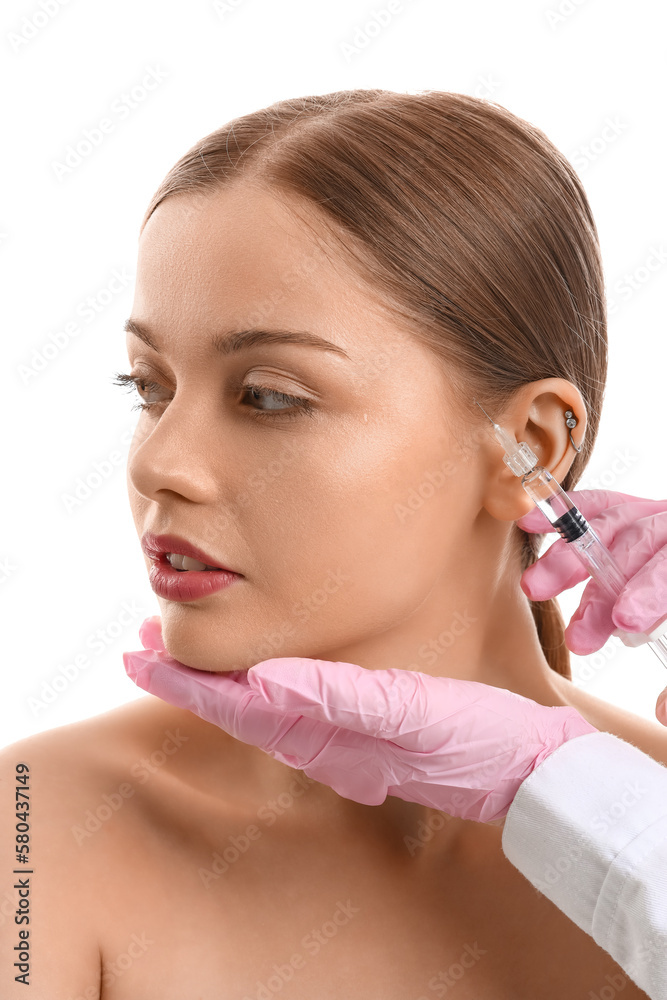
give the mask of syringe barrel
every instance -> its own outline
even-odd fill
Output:
[[[574,540],[571,544],[588,570],[591,576],[610,597],[615,601],[625,587],[626,579],[621,572],[613,556],[602,542],[592,527],[588,524],[588,529],[584,535]]]
[[[547,469],[539,466],[523,477],[522,482],[524,488],[534,502],[543,512],[553,527],[568,542],[573,542],[585,534],[589,529],[588,523],[564,490]]]
[[[544,467],[538,467],[522,479],[524,488],[561,536],[571,545],[588,570],[591,576],[614,600],[618,597],[626,582],[610,552],[604,545],[594,530],[554,477]]]

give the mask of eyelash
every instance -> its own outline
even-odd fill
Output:
[[[281,398],[286,403],[296,408],[290,411],[270,411],[254,410],[254,417],[259,419],[276,417],[290,419],[304,414],[313,415],[314,407],[311,401],[305,398],[297,397],[286,394],[267,386],[255,384],[245,384],[240,388],[252,392],[265,392]],[[159,391],[163,386],[142,377],[116,372],[112,385],[129,386],[131,391],[138,391],[138,385],[145,391]],[[147,402],[137,401],[130,409],[149,410],[154,406],[160,401]]]

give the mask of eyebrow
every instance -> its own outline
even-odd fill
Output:
[[[213,336],[211,343],[216,352],[223,356],[230,355],[259,344],[293,344],[303,346],[310,346],[339,354],[350,360],[349,356],[343,348],[319,336],[306,331],[250,329],[230,332]],[[154,341],[152,332],[145,326],[129,317],[124,324],[123,330],[133,334],[158,353],[160,349]]]

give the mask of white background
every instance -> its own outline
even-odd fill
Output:
[[[195,141],[235,117],[285,98],[359,87],[381,87],[400,91],[449,90],[490,98],[541,128],[572,161],[583,180],[599,228],[610,300],[610,370],[600,436],[581,487],[604,488],[654,498],[665,496],[665,266],[653,252],[667,256],[664,197],[665,135],[661,9],[656,3],[601,0],[534,2],[401,0],[380,30],[373,15],[389,9],[388,2],[235,0],[230,3],[122,0],[3,2],[1,14],[2,206],[0,210],[3,334],[3,477],[0,587],[3,637],[0,744],[96,714],[144,695],[124,674],[121,651],[141,648],[137,626],[160,608],[150,587],[127,501],[124,464],[130,432],[137,418],[126,391],[109,383],[115,370],[128,370],[122,322],[131,312],[139,224],[149,201],[168,169]],[[578,682],[595,694],[651,719],[656,695],[667,682],[667,673],[649,649],[629,650],[612,638],[600,653],[573,660]],[[58,179],[54,165],[106,116],[114,128],[79,164]],[[62,498],[106,462],[110,471],[71,513]],[[36,372],[36,357],[73,321],[79,330]],[[151,70],[154,87],[122,114],[119,105]],[[567,621],[578,604],[583,583],[560,598]],[[126,288],[105,301],[114,270],[127,276]],[[87,322],[79,310],[91,295],[99,312]],[[88,656],[87,669],[64,671],[81,652]],[[88,645],[99,628],[106,636],[99,654]],[[129,625],[117,626],[123,607],[133,609]],[[108,462],[117,450],[123,461]]]

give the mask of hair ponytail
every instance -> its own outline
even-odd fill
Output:
[[[571,680],[571,669],[569,649],[566,645],[564,635],[565,623],[557,597],[542,601],[529,601],[539,640],[545,657],[550,667],[558,673]],[[545,536],[541,534],[524,532],[517,527],[522,534],[521,567],[522,572],[537,560],[542,540]]]

